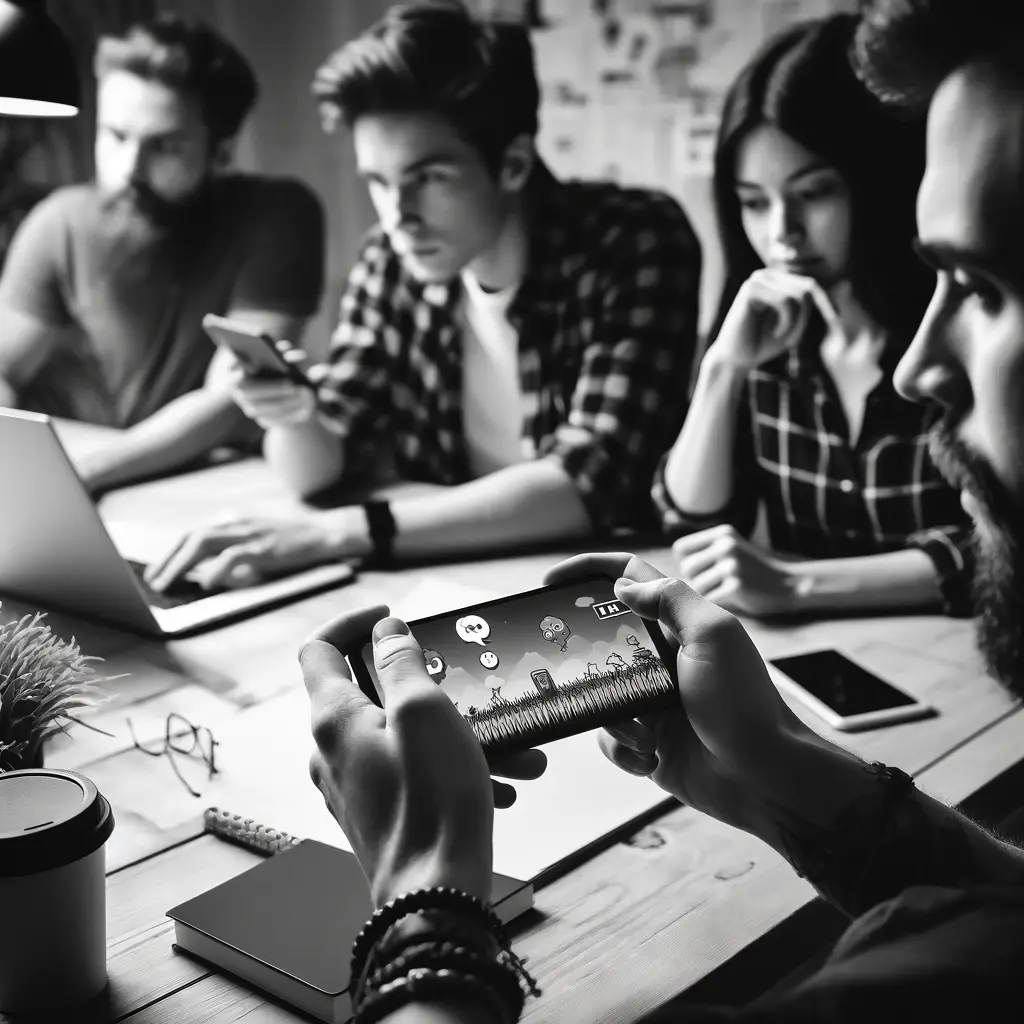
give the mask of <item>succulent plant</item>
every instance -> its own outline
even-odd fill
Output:
[[[95,678],[92,663],[103,659],[83,655],[74,637],[68,642],[55,635],[43,621],[44,613],[36,613],[0,626],[0,771],[12,770],[29,762],[47,738],[75,723],[103,732],[76,717],[77,710],[102,702],[103,694],[94,685],[114,677]]]

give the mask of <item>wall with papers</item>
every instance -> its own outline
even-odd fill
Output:
[[[855,0],[540,0],[526,3],[521,13],[536,25],[533,36],[543,99],[539,151],[557,175],[565,177],[602,178],[663,189],[682,201],[704,247],[705,268],[702,299],[702,322],[706,328],[713,316],[721,280],[721,261],[715,234],[710,185],[711,158],[721,101],[732,78],[763,41],[793,21],[856,8]],[[490,0],[490,6],[508,8],[510,0]],[[483,9],[489,0],[476,0]],[[506,10],[480,13],[510,14]]]

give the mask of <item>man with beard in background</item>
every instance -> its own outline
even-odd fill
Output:
[[[241,319],[277,338],[298,341],[306,319],[317,311],[322,291],[324,234],[322,206],[307,187],[295,181],[228,172],[235,138],[257,98],[258,86],[248,62],[234,47],[203,24],[165,16],[100,41],[95,58],[97,84],[96,182],[59,189],[33,209],[14,238],[0,282],[0,406],[15,406],[106,426],[102,442],[72,456],[83,482],[94,493],[185,465],[216,446],[244,440],[251,431],[224,386],[233,359],[216,352],[200,323],[210,311]]]

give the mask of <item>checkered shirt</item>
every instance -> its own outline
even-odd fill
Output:
[[[597,530],[657,522],[649,493],[656,461],[675,438],[685,413],[686,388],[695,349],[701,257],[698,241],[680,205],[664,194],[601,183],[559,182],[540,164],[527,187],[529,269],[507,312],[518,333],[523,416],[523,458],[556,457],[573,482]],[[346,475],[379,455],[382,439],[389,442],[399,477],[452,485],[472,479],[462,418],[461,282],[420,284],[405,270],[379,226],[368,235],[343,295],[328,360],[328,375],[319,390],[320,403],[345,448]]]
[[[815,559],[871,555],[911,547],[924,551],[934,562],[947,615],[970,615],[971,522],[959,503],[959,493],[947,484],[935,468],[928,453],[928,432],[938,410],[903,400],[893,388],[892,377],[901,352],[889,344],[882,359],[883,378],[868,397],[858,443],[851,447],[845,413],[832,380],[820,358],[820,335],[807,337],[794,348],[750,372],[743,391],[737,427],[733,498],[719,514],[690,517],[675,505],[664,482],[667,455],[657,467],[652,494],[666,530],[677,536],[726,521],[748,536],[755,526],[759,500],[764,502],[770,541],[775,550]]]

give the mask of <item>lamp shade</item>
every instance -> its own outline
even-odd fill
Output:
[[[0,0],[0,115],[43,117],[68,117],[78,113],[80,88],[74,55],[70,45],[55,23],[48,17],[41,0]]]

